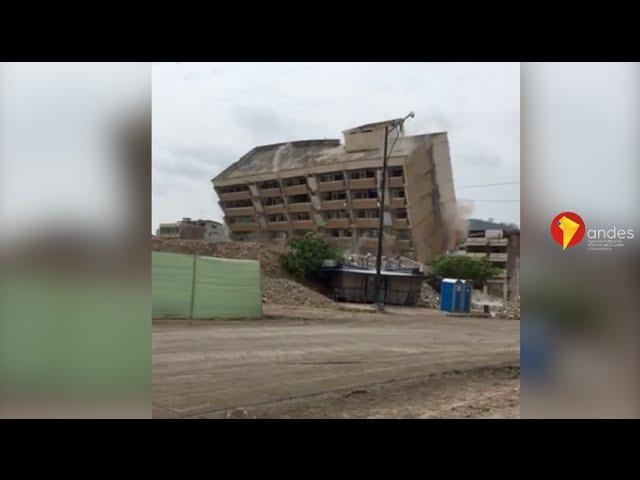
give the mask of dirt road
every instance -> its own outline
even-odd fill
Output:
[[[153,322],[153,378],[154,418],[186,417],[353,418],[401,418],[518,416],[518,396],[519,322],[484,318],[449,318],[432,309],[390,309],[384,314],[344,311],[334,311],[273,306],[265,312],[271,317],[258,320],[196,322],[174,321]]]
[[[350,418],[426,419],[451,418],[519,418],[519,368],[507,365],[500,367],[485,367],[471,370],[446,372],[403,381],[392,381],[375,385],[332,392],[327,394],[277,402],[251,407],[242,407],[226,411],[202,415],[201,418]]]

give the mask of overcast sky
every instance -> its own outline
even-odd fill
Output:
[[[479,188],[460,188],[469,185],[520,181],[520,68],[518,63],[473,63],[467,64],[445,63],[197,63],[162,63],[153,65],[153,231],[162,222],[171,222],[186,217],[222,220],[222,214],[210,182],[212,178],[255,146],[303,139],[340,138],[342,130],[363,124],[403,116],[414,110],[416,117],[406,122],[406,134],[410,135],[441,131],[448,131],[456,192],[459,200],[473,199],[471,216],[520,224],[520,194],[519,184]]]
[[[131,206],[131,194],[126,185],[132,185],[128,178],[135,169],[123,156],[124,149],[122,143],[125,134],[147,115],[150,91],[149,63],[0,63],[0,225],[12,227],[0,229],[0,243],[23,236],[34,239],[61,229],[66,234],[76,230],[94,232],[104,237],[130,231],[136,209]]]

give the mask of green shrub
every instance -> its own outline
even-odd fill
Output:
[[[290,252],[283,254],[280,258],[281,266],[288,272],[298,279],[308,279],[312,280],[317,278],[321,270],[322,266],[324,260],[339,260],[342,256],[338,250],[328,243],[326,239],[314,234],[310,233],[293,240],[289,244]]]
[[[475,287],[480,287],[484,285],[488,279],[497,275],[501,270],[495,267],[485,258],[475,258],[463,255],[443,255],[438,257],[428,264],[433,268],[433,272],[436,276],[446,278],[455,278],[473,281]]]

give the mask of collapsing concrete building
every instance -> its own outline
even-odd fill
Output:
[[[520,236],[520,231],[517,225],[491,222],[478,219],[469,219],[469,228],[468,237],[459,247],[459,253],[470,257],[487,259],[491,264],[499,270],[498,275],[488,280],[484,288],[485,292],[496,296],[500,296],[506,301],[519,294]]]
[[[443,132],[411,136],[395,132],[389,135],[389,146],[395,145],[389,157],[386,187],[381,193],[382,155],[385,127],[393,124],[396,119],[362,126],[344,131],[344,145],[338,140],[304,140],[256,147],[215,177],[212,181],[233,240],[269,241],[280,238],[290,239],[309,232],[325,235],[332,243],[345,252],[376,253],[377,245],[381,194],[385,195],[383,250],[386,255],[403,255],[413,257],[424,263],[456,244],[457,211],[447,133]]]

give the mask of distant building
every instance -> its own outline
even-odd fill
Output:
[[[513,295],[517,295],[519,291],[520,249],[520,230],[516,225],[497,223],[476,219],[470,219],[468,235],[465,241],[460,247],[460,253],[477,258],[486,258],[496,267],[500,269],[500,274],[487,282],[486,291],[493,295],[500,296],[505,300],[510,299]]]
[[[183,218],[182,220],[174,223],[161,223],[156,233],[157,238],[177,239],[204,240],[208,242],[224,242],[228,240],[224,225],[219,222],[210,220],[191,220],[191,218]]]
[[[424,263],[455,245],[454,217],[457,211],[447,133],[443,132],[411,136],[389,134],[389,146],[395,146],[388,160],[387,182],[384,192],[380,191],[382,171],[382,151],[385,126],[391,125],[395,119],[361,126],[344,131],[344,145],[338,139],[297,141],[255,147],[212,180],[233,240],[271,241],[279,238],[289,239],[308,232],[320,234],[346,253],[377,253],[380,197],[385,196],[385,206],[383,214],[383,251],[386,256],[405,255]]]

